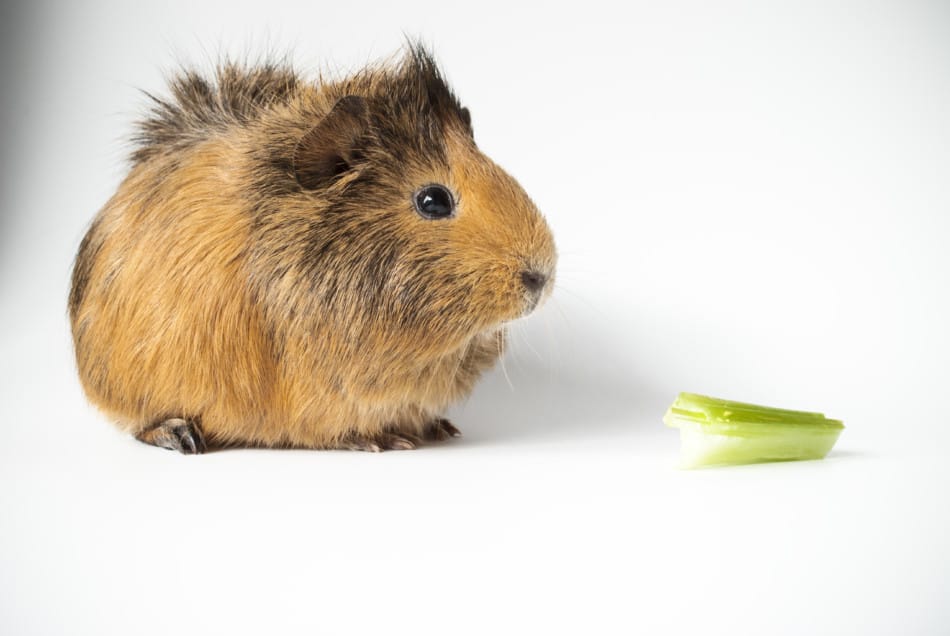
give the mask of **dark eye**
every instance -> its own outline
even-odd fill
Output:
[[[420,215],[428,219],[440,219],[447,218],[453,215],[455,208],[455,204],[452,195],[444,186],[438,185],[430,185],[421,189],[415,196],[415,206]]]

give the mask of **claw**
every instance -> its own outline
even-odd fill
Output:
[[[461,431],[444,418],[437,418],[427,425],[424,432],[424,436],[427,441],[444,441],[454,437],[461,437]]]
[[[171,450],[176,450],[184,454],[200,454],[205,452],[207,448],[201,429],[195,420],[179,418],[171,418],[155,424],[137,434],[135,438],[143,442]]]
[[[413,450],[417,447],[419,440],[413,436],[406,434],[400,434],[384,432],[372,437],[354,437],[350,438],[344,443],[343,447],[350,450],[355,450],[371,452],[381,452],[385,450]]]

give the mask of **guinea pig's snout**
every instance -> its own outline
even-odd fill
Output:
[[[540,293],[547,281],[547,276],[544,274],[535,270],[525,270],[521,272],[521,279],[524,286],[529,293],[536,294],[540,294]]]
[[[526,305],[525,310],[525,314],[529,313],[537,307],[544,296],[551,278],[550,274],[534,269],[526,269],[520,272],[520,280],[525,293]]]

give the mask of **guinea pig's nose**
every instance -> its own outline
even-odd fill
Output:
[[[534,270],[526,270],[521,272],[521,280],[525,287],[530,293],[537,294],[542,290],[548,278],[543,274]]]

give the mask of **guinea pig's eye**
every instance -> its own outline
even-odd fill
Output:
[[[415,196],[414,200],[416,209],[421,216],[428,219],[444,219],[452,216],[455,210],[455,202],[450,192],[443,186],[436,184],[423,187]]]

